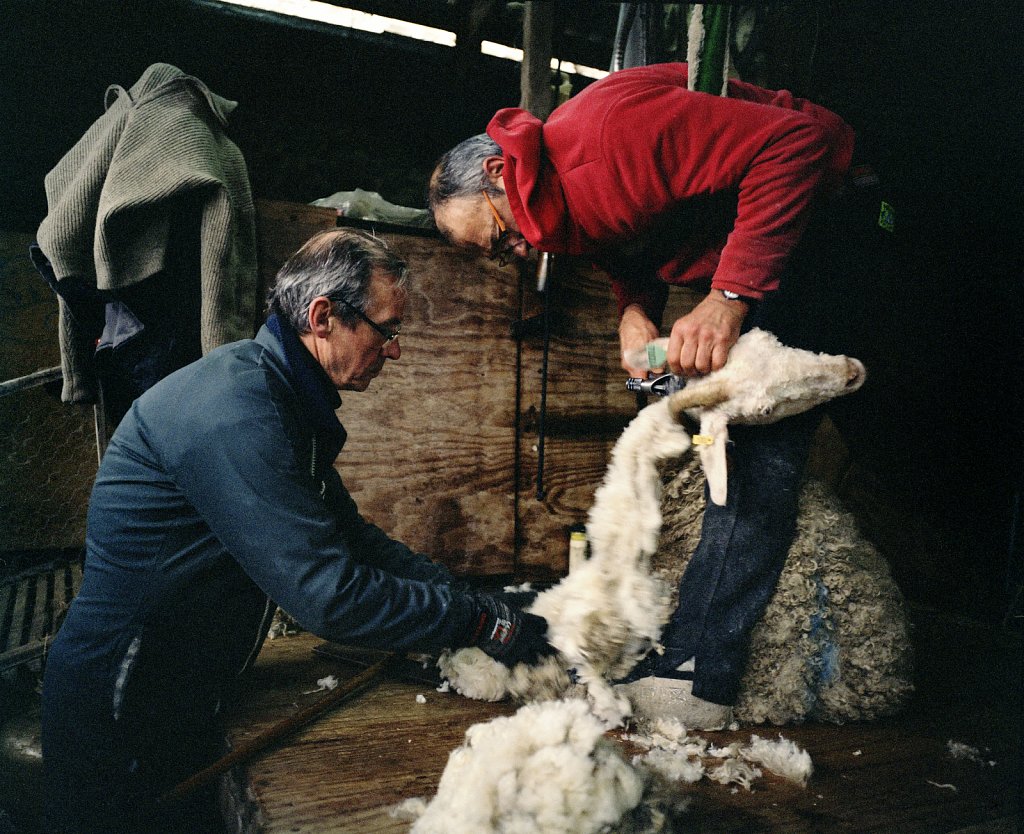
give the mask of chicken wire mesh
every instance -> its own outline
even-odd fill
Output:
[[[97,472],[97,459],[93,406],[63,404],[52,382],[0,395],[0,480],[0,573],[17,568],[27,552],[81,548],[84,544],[88,498]]]

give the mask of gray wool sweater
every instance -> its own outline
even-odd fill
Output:
[[[100,289],[116,292],[160,273],[173,261],[169,250],[174,212],[199,211],[200,317],[201,348],[204,354],[219,345],[253,336],[258,282],[253,199],[242,153],[223,131],[236,104],[212,93],[203,82],[170,65],[159,63],[150,66],[129,91],[115,85],[107,89],[104,113],[44,179],[49,211],[37,233],[38,244],[52,264],[58,281],[75,275]],[[60,303],[60,336],[65,402],[93,402],[96,397],[96,382],[92,367],[93,345],[84,342],[62,299]]]

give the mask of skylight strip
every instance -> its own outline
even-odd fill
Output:
[[[451,47],[456,45],[456,34],[449,31],[397,19],[338,6],[316,0],[219,0],[219,2],[315,21],[377,34],[387,33]],[[492,56],[519,62],[523,61],[523,50],[484,40],[481,44],[481,53]],[[598,79],[608,75],[607,71],[567,61],[551,60],[552,70],[560,68],[564,71]]]
[[[524,54],[522,49],[507,46],[495,42],[484,40],[481,44],[481,53],[492,56],[522,62]],[[551,62],[551,69],[556,71],[560,67],[562,71],[586,76],[597,79],[602,78],[610,73],[606,71],[567,61],[563,61],[553,58]]]
[[[455,47],[456,37],[454,32],[329,4],[315,0],[220,0],[220,2],[246,7],[378,34],[387,33],[451,47]]]

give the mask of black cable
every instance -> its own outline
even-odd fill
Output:
[[[538,454],[536,492],[537,500],[543,500],[545,496],[543,481],[544,472],[546,407],[550,338],[550,322],[551,288],[555,270],[551,269],[547,277],[544,292],[543,317],[543,339],[541,381],[541,398],[538,425]]]

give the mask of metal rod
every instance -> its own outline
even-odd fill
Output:
[[[541,375],[541,395],[538,425],[538,451],[536,489],[535,496],[537,500],[543,500],[545,496],[544,479],[546,428],[546,407],[549,366],[550,344],[551,286],[554,275],[553,268],[554,256],[544,253],[549,256],[541,261],[544,271],[543,334],[542,366]]]
[[[162,802],[180,800],[224,773],[236,764],[250,760],[275,742],[296,731],[335,706],[347,697],[376,680],[396,658],[396,654],[390,654],[343,683],[322,699],[292,716],[273,725],[219,759],[208,767],[185,780],[161,797]]]
[[[57,366],[32,373],[28,375],[0,383],[0,397],[15,393],[29,388],[36,387],[57,379],[61,378],[62,374],[61,367]]]

